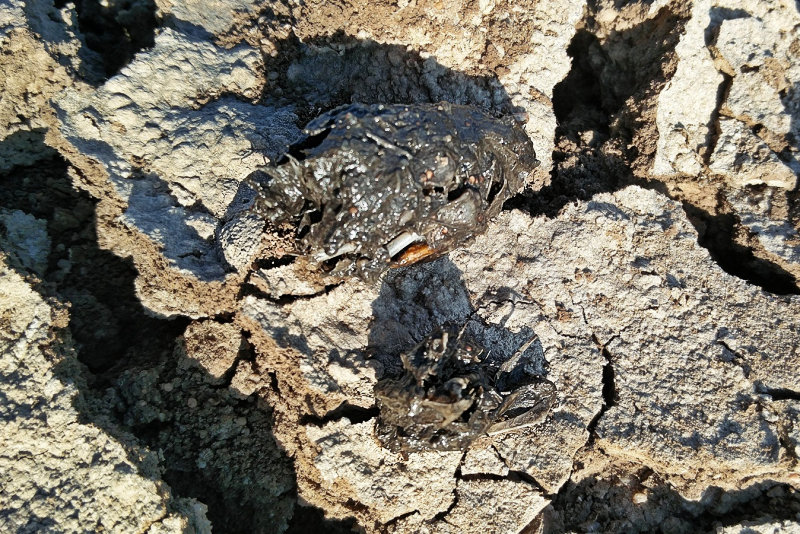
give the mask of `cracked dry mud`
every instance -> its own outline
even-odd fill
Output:
[[[61,2],[6,0],[0,8],[0,530],[12,532],[350,532],[800,532],[800,284],[800,5],[793,0],[594,1],[524,0],[367,2],[359,0]],[[520,123],[541,163],[485,227],[434,261],[388,270],[374,282],[336,276],[297,251],[296,228],[285,222],[266,227],[240,186],[254,169],[278,162],[309,120],[345,104],[435,104],[443,101]],[[403,373],[402,355],[447,327],[461,329],[497,363],[527,354],[527,373],[553,388],[546,408],[495,433],[484,425],[453,449],[385,447],[375,431],[382,421],[375,386]],[[433,396],[471,382],[460,375]]]

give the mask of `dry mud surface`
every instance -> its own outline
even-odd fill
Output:
[[[371,533],[800,532],[800,4],[794,0],[579,1],[549,0],[247,1],[2,1],[0,8],[0,528],[4,532],[367,532]],[[267,226],[251,209],[244,178],[260,166],[279,160],[309,120],[342,104],[467,104],[520,124],[541,162],[486,229],[437,260],[389,270],[376,281],[332,277],[311,260],[293,254],[292,228]],[[530,424],[480,435],[462,450],[393,450],[377,439],[376,383],[400,368],[400,356],[441,327],[461,326],[500,362],[531,351],[531,371],[554,389],[552,403]]]

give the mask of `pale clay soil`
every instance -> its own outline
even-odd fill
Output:
[[[3,532],[367,532],[371,533],[800,532],[800,194],[800,3],[790,0],[611,1],[499,0],[115,1],[2,0],[0,11],[0,527]],[[245,180],[256,168],[278,162],[310,120],[343,104],[421,104],[443,102],[473,106],[492,116],[517,121],[541,162],[484,229],[434,261],[389,270],[371,281],[333,276],[309,257],[297,255],[292,222],[265,226]],[[401,356],[439,328],[457,325],[501,362],[530,353],[532,373],[552,386],[553,400],[525,425],[481,435],[457,450],[394,450],[381,441],[375,385],[402,368]]]

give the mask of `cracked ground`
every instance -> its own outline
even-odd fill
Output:
[[[0,527],[3,531],[222,532],[771,532],[800,530],[798,447],[800,439],[800,214],[797,179],[800,169],[800,17],[797,2],[712,0],[639,2],[530,0],[368,2],[364,1],[66,2],[8,0],[0,8]],[[283,159],[309,120],[340,105],[443,102],[477,107],[491,116],[516,121],[531,141],[540,162],[485,230],[437,259],[387,271],[375,282],[332,277],[329,267],[297,253],[293,225],[268,225],[248,208],[247,175]],[[403,367],[401,356],[442,327],[464,328],[498,362],[529,354],[530,373],[554,386],[554,400],[534,423],[481,434],[459,450],[392,451],[375,436],[381,417],[374,386]]]

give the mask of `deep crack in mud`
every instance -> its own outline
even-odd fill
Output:
[[[800,294],[798,282],[793,275],[774,262],[756,255],[747,243],[750,238],[725,200],[718,198],[719,184],[710,184],[706,190],[684,191],[679,184],[663,183],[644,177],[641,168],[651,165],[653,154],[644,154],[636,142],[637,130],[648,120],[641,116],[647,113],[647,102],[657,95],[674,72],[674,49],[688,15],[684,7],[677,5],[663,7],[658,15],[643,24],[619,34],[611,34],[602,43],[595,34],[598,28],[590,10],[567,50],[573,60],[571,73],[553,89],[553,104],[558,124],[550,185],[537,192],[524,192],[506,202],[504,209],[521,209],[535,215],[556,216],[566,204],[579,200],[587,200],[597,193],[616,191],[631,184],[655,189],[682,203],[698,234],[698,242],[725,271],[775,294]],[[723,103],[731,84],[729,75],[719,89],[718,101]],[[707,159],[717,143],[713,136],[709,141]],[[643,50],[648,50],[645,58],[636,54]],[[642,102],[641,107],[631,106],[632,102]]]
[[[93,0],[78,0],[74,2],[78,17],[78,23],[88,48],[101,56],[106,78],[110,78],[126,65],[137,52],[145,48],[153,46],[155,30],[157,23],[155,14],[157,5],[151,0],[115,0],[108,2]],[[55,6],[60,8],[67,4],[67,0],[55,0]]]
[[[288,532],[328,531],[341,532],[359,528],[354,520],[328,521],[319,509],[297,506],[295,486],[270,482],[295,476],[290,458],[273,442],[273,408],[256,394],[241,395],[233,384],[237,369],[260,363],[248,337],[216,338],[218,325],[234,326],[232,311],[208,321],[164,320],[149,316],[134,290],[135,270],[130,259],[123,260],[97,246],[94,200],[72,189],[63,160],[55,158],[1,175],[0,205],[46,219],[53,246],[40,292],[71,304],[69,329],[90,383],[81,393],[81,415],[124,442],[132,432],[137,442],[164,453],[164,478],[177,496],[194,496],[208,505],[213,525],[231,532],[268,531],[274,520],[259,513],[271,506],[289,518]],[[642,138],[655,135],[654,102],[675,71],[675,49],[689,15],[686,2],[670,2],[643,23],[610,34],[595,17],[600,2],[591,2],[567,51],[574,61],[571,72],[553,91],[552,103],[558,123],[550,185],[539,191],[528,191],[508,201],[504,207],[552,218],[573,202],[638,183],[680,201],[698,233],[698,242],[725,271],[777,295],[800,293],[795,276],[757,251],[756,240],[721,193],[724,184],[711,179],[701,191],[678,179],[661,181],[645,179],[655,149]],[[496,77],[469,75],[445,67],[400,44],[387,45],[337,32],[298,39],[293,29],[282,39],[263,41],[258,37],[279,35],[282,25],[300,25],[290,5],[276,3],[251,19],[252,42],[262,50],[267,79],[260,104],[296,105],[299,125],[338,105],[351,103],[456,101],[488,108],[495,116],[518,112]],[[766,482],[745,490],[724,492],[712,487],[699,502],[685,500],[649,467],[613,464],[606,472],[567,482],[554,496],[552,509],[527,527],[532,531],[542,524],[546,533],[572,529],[700,531],[770,515],[778,519],[795,519],[800,510],[800,497],[791,486]],[[154,45],[155,5],[151,2],[82,2],[75,7],[89,48],[101,54],[106,77],[114,75],[139,51]],[[230,367],[215,375],[184,358],[187,342],[210,346],[220,339],[234,348]],[[379,411],[345,402],[321,416],[305,415],[297,424],[319,428],[348,419],[352,425],[368,423]],[[595,339],[602,356],[602,407],[589,425],[589,446],[594,443],[597,423],[618,401],[613,355]],[[318,291],[302,295],[273,295],[256,284],[242,286],[238,301],[254,296],[282,309],[331,293],[340,285],[321,283]],[[719,88],[704,159],[706,167],[719,140],[720,107],[730,91],[734,78],[729,74]],[[781,161],[790,161],[793,137],[771,138],[762,123],[748,124],[748,129],[773,147]],[[462,474],[463,456],[454,476],[460,481],[535,481],[527,473],[511,470],[509,474]],[[757,383],[757,393],[776,401],[798,401],[797,390]],[[730,343],[719,340],[720,360],[740,366],[746,379],[752,370]],[[255,271],[267,271],[293,265],[296,257],[275,255],[254,262]],[[266,387],[280,397],[282,384],[275,369],[263,368],[253,372],[266,377]],[[797,227],[800,210],[796,190],[788,194],[789,218]],[[237,484],[254,473],[265,475],[258,489]],[[786,427],[782,422],[780,444],[796,462]],[[213,323],[192,341],[188,326]],[[349,499],[343,506],[366,515],[364,504]],[[242,35],[219,35],[218,44],[236,44]],[[382,525],[387,528],[412,516],[415,511],[399,515]],[[421,340],[428,332],[408,332],[408,345]],[[507,53],[487,46],[487,62]],[[433,518],[444,519],[459,503],[457,496],[448,508]],[[379,343],[384,330],[370,330],[370,343]],[[715,46],[718,26],[709,29],[709,46]],[[432,315],[420,322],[428,327],[443,320]],[[167,17],[164,24],[178,28],[184,21]],[[575,473],[584,468],[582,457],[572,468]]]
[[[264,508],[257,491],[230,484],[230,473],[243,469],[266,478],[266,495],[272,495],[281,478],[292,475],[291,461],[273,444],[271,410],[256,398],[230,394],[230,381],[239,361],[252,359],[246,340],[232,367],[219,379],[208,377],[204,372],[180,362],[179,340],[190,321],[183,318],[168,320],[155,318],[146,313],[134,291],[135,270],[130,262],[98,247],[95,231],[95,202],[85,193],[75,189],[67,175],[67,164],[61,158],[50,158],[30,168],[16,168],[0,176],[0,208],[21,210],[48,221],[48,232],[53,244],[40,291],[70,305],[69,330],[76,347],[79,361],[86,366],[87,389],[81,392],[79,408],[85,420],[98,425],[123,442],[130,442],[129,433],[141,444],[164,454],[164,478],[176,496],[195,496],[209,507],[208,518],[226,532],[270,532],[276,525],[258,512]],[[229,449],[229,465],[221,469],[197,469],[207,446],[225,452],[224,440],[206,434],[216,417],[247,419],[245,428],[259,436],[252,451],[277,467],[263,467],[235,452],[237,444]],[[305,505],[293,512],[296,489],[291,485],[281,490],[285,502],[281,504],[292,518],[286,532],[350,532],[353,521],[327,521],[319,510]],[[204,420],[195,407],[200,403],[209,403],[211,419]],[[165,421],[146,412],[154,408],[169,417]],[[133,448],[131,460],[136,464],[142,461]],[[248,479],[244,471],[238,480]],[[220,318],[220,325],[231,321]]]

